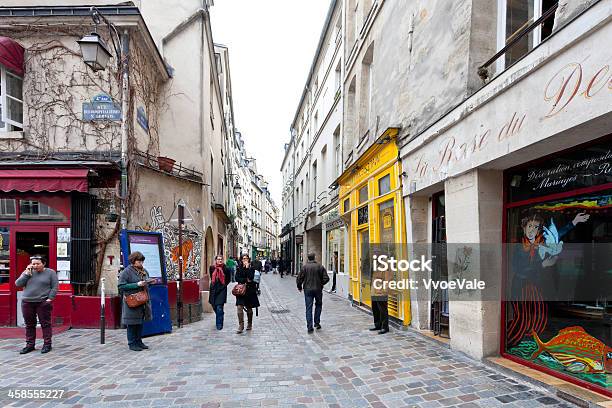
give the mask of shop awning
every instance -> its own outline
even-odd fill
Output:
[[[30,170],[6,170],[2,169],[0,172],[0,191],[5,192],[17,191],[18,192],[72,192],[70,191],[84,192],[88,192],[88,182],[87,177],[89,169],[74,169],[50,170],[46,169]]]
[[[6,37],[0,36],[0,64],[12,71],[20,76],[24,76],[24,48],[19,44],[10,38]]]

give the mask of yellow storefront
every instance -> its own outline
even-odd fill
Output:
[[[362,263],[368,261],[362,252],[362,248],[370,244],[387,243],[403,244],[405,239],[405,224],[403,207],[401,178],[402,171],[398,156],[399,150],[396,143],[398,128],[388,128],[369,149],[338,178],[340,210],[342,216],[349,226],[349,270],[350,276],[349,293],[355,302],[371,307],[370,289],[371,285],[371,272],[361,267]],[[388,305],[389,315],[402,321],[404,325],[408,325],[411,319],[409,291],[390,291]]]

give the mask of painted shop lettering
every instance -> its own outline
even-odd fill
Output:
[[[590,99],[599,93],[603,90],[612,91],[612,76],[609,65],[606,64],[596,71],[591,77],[585,78],[583,68],[580,63],[574,62],[566,65],[557,72],[550,80],[546,86],[544,94],[544,100],[552,103],[552,107],[545,116],[546,119],[554,116],[560,112],[566,107],[579,95],[584,96],[585,99]]]
[[[487,128],[471,137],[466,141],[459,143],[454,136],[449,136],[441,142],[435,167],[431,165],[422,154],[418,159],[416,165],[415,174],[419,177],[423,177],[429,172],[436,172],[447,167],[456,162],[460,162],[469,159],[470,156],[483,150],[488,146],[491,140],[495,140],[499,143],[516,136],[522,129],[527,115],[514,112],[507,122],[506,122],[498,129]],[[495,139],[490,139],[493,134]]]

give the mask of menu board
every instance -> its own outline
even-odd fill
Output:
[[[144,267],[152,278],[163,278],[162,272],[161,243],[161,235],[148,233],[146,234],[134,232],[128,232],[127,235],[128,239],[129,253],[137,251],[141,252],[145,256]]]

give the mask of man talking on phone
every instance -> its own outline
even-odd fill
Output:
[[[35,350],[37,315],[42,328],[44,343],[40,353],[48,353],[52,348],[52,330],[51,321],[52,303],[56,296],[58,288],[58,282],[57,273],[53,270],[46,267],[47,261],[43,256],[37,255],[30,257],[30,263],[26,269],[16,281],[15,286],[24,288],[22,300],[22,312],[26,326],[26,347],[21,350],[19,354],[26,354]]]

